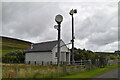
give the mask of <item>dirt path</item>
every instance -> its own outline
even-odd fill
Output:
[[[120,68],[116,68],[114,69],[113,69],[102,74],[96,77],[97,78],[118,78],[119,77],[120,79]]]

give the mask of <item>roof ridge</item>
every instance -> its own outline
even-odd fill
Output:
[[[53,41],[48,41],[37,43],[33,43],[35,44],[39,44],[48,43],[58,41],[56,40],[51,40]]]
[[[51,51],[57,44],[58,40],[53,40],[55,41],[50,41],[44,42],[33,44],[33,48],[31,49],[30,47],[27,51],[26,49],[26,52],[37,51],[49,51],[47,50]],[[62,39],[61,41],[63,41]]]

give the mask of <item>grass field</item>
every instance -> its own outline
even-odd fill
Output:
[[[114,65],[108,66],[104,68],[98,68],[90,70],[79,71],[71,73],[72,72],[66,73],[64,73],[63,68],[64,67],[60,67],[60,71],[58,74],[57,67],[56,65],[43,66],[39,65],[35,65],[19,64],[2,64],[3,69],[2,67],[3,78],[17,78],[15,77],[20,78],[92,78],[96,77],[96,76],[101,74],[113,68],[119,67],[117,66],[119,65]]]
[[[29,46],[30,45],[25,45],[17,43],[6,42],[2,42],[2,55],[6,55],[4,54],[11,52],[9,51],[20,50],[24,50],[28,48]]]
[[[120,67],[120,64],[119,66],[117,65],[110,65],[112,66],[108,66],[104,68],[98,68],[88,71],[81,72],[77,73],[67,76],[61,77],[64,78],[93,78],[111,69],[115,68]]]
[[[3,78],[16,78],[17,75],[17,78],[38,78],[51,77],[57,75],[57,66],[46,66],[34,65],[20,64],[2,64],[3,69],[2,67]]]
[[[29,42],[19,40],[10,38],[5,38],[5,36],[1,42],[0,40],[0,57],[3,56],[8,53],[15,50],[25,50],[29,47],[31,43]]]
[[[15,77],[20,78],[59,78],[60,76],[64,76],[69,74],[67,73],[65,73],[62,64],[60,67],[59,73],[58,70],[58,66],[56,65],[50,65],[46,66],[38,65],[32,65],[28,64],[30,65],[26,64],[2,64],[2,68],[3,78],[17,78]],[[67,66],[70,68],[73,68],[72,65]]]

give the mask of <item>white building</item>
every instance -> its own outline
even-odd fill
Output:
[[[42,65],[47,64],[56,64],[57,62],[57,45],[58,41],[56,40],[57,41],[52,41],[39,43],[31,45],[31,47],[24,52],[26,52],[25,57],[25,63],[28,64],[38,64]],[[70,62],[70,54],[69,50],[63,41],[61,40],[60,44],[61,46],[60,61],[63,62],[67,62],[65,61]]]

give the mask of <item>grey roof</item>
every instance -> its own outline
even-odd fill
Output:
[[[51,41],[47,42],[37,43],[32,45],[32,49],[31,47],[28,49],[24,51],[26,52],[46,52],[50,51],[48,52],[52,51],[52,49],[56,46],[58,41],[56,39],[55,41]]]

